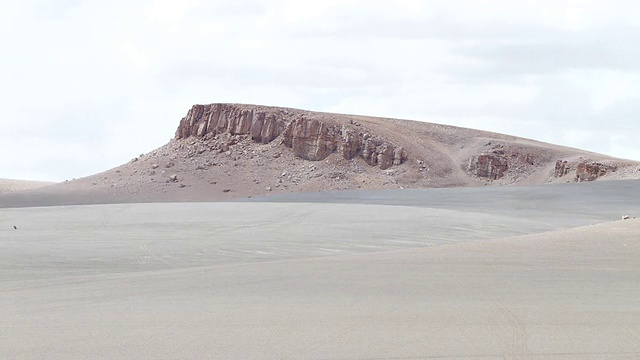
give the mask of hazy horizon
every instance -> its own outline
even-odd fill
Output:
[[[542,1],[519,3],[504,0],[431,2],[421,1],[326,1],[321,3],[301,1],[187,1],[145,0],[134,3],[119,1],[108,2],[32,0],[0,4],[3,53],[0,92],[5,102],[0,111],[0,146],[1,178],[58,181],[86,176],[117,166],[166,143],[173,135],[179,121],[193,104],[221,102],[255,104],[424,121],[498,132],[633,160],[640,160],[640,145],[635,138],[640,124],[634,117],[640,108],[640,53],[633,45],[640,32],[640,4],[629,1]]]

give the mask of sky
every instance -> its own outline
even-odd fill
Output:
[[[410,119],[500,132],[640,161],[640,100],[640,2],[608,0],[525,0],[359,1],[341,0],[305,1],[118,0],[102,1],[62,0],[0,1],[0,178],[58,181],[90,175],[116,166],[167,143],[191,105],[224,102],[292,107],[311,110]]]

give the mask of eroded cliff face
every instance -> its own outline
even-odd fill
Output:
[[[475,155],[470,159],[468,167],[469,172],[478,177],[494,180],[502,178],[509,167],[507,160],[503,155],[493,154],[482,154],[478,155]]]
[[[252,110],[244,109],[232,105],[222,104],[212,104],[210,105],[194,105],[180,123],[175,135],[175,139],[181,139],[193,136],[203,137],[209,134],[214,135],[225,133],[233,135],[241,135],[250,134],[254,141],[264,143],[268,143],[275,139],[284,129],[286,125],[284,120],[277,121],[276,114],[263,112],[256,113]]]
[[[221,134],[240,135],[249,135],[254,142],[267,144],[279,138],[284,146],[291,149],[295,155],[303,159],[314,161],[323,160],[333,153],[338,153],[345,159],[352,159],[359,155],[370,165],[383,169],[402,164],[409,157],[404,149],[375,134],[359,126],[355,127],[347,122],[340,124],[328,123],[320,120],[307,118],[302,114],[298,114],[282,109],[272,108],[265,110],[243,108],[235,105],[221,104],[211,104],[209,105],[194,105],[180,123],[175,135],[176,139],[183,139],[191,136],[204,137]]]
[[[490,142],[485,145],[485,151],[470,157],[466,169],[468,174],[486,180],[499,180],[506,176],[511,180],[517,180],[527,173],[526,169],[535,167],[544,162],[543,156],[539,155],[538,156],[525,152],[521,149],[514,147],[507,147],[502,144],[493,144]]]
[[[554,171],[554,175],[557,179],[563,177],[571,172],[573,173],[573,181],[578,182],[589,181],[593,181],[599,178],[617,170],[617,166],[595,162],[585,161],[573,162],[569,162],[565,160],[557,160]]]

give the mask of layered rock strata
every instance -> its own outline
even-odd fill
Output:
[[[194,105],[180,123],[175,135],[175,139],[183,139],[191,136],[204,137],[227,133],[231,135],[249,135],[254,142],[268,144],[280,137],[283,144],[292,150],[295,155],[306,160],[317,161],[323,160],[333,153],[337,153],[347,160],[360,156],[370,165],[384,169],[401,164],[407,160],[407,152],[401,147],[393,144],[387,140],[368,131],[360,126],[356,128],[346,121],[342,125],[309,118],[283,109],[272,108],[265,110],[258,108],[245,108],[234,105],[220,104],[209,105]]]
[[[494,180],[501,179],[509,168],[507,159],[502,154],[481,154],[472,156],[469,162],[468,171],[472,174],[478,177]]]

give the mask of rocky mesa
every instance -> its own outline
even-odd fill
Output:
[[[180,123],[175,136],[176,140],[185,139],[192,136],[209,139],[225,134],[246,136],[255,143],[268,144],[277,139],[281,139],[281,143],[288,148],[299,158],[312,161],[320,161],[337,152],[344,160],[350,160],[358,156],[371,166],[387,169],[394,165],[400,165],[408,159],[403,147],[395,145],[389,141],[354,125],[353,121],[337,124],[310,118],[306,116],[275,108],[265,109],[242,108],[237,106],[225,104],[211,104],[209,105],[194,105]]]
[[[338,190],[497,186],[541,184],[552,182],[573,182],[640,178],[640,164],[636,162],[502,134],[425,122],[354,115],[327,113],[288,108],[253,105],[215,103],[203,105],[193,105],[179,122],[174,138],[166,145],[136,157],[126,164],[88,177],[33,190],[43,192],[51,202],[60,204],[110,202],[189,201],[215,201],[288,192],[310,192]],[[0,200],[10,205],[7,195]]]

